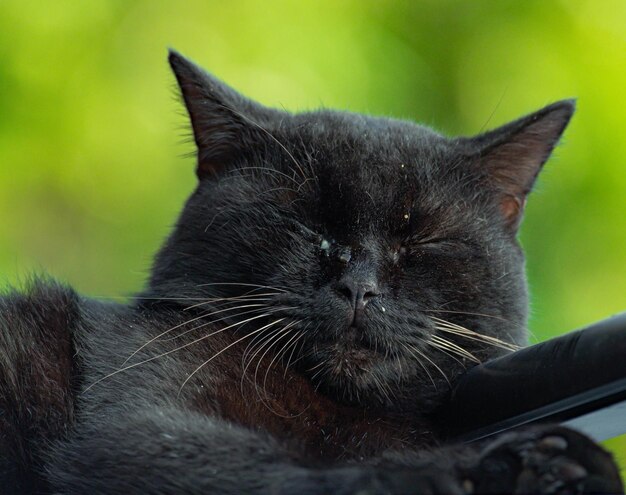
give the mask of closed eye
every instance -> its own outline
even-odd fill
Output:
[[[397,264],[407,253],[407,248],[403,245],[401,245],[391,250],[391,259],[394,264]]]
[[[411,239],[410,244],[413,249],[424,249],[443,250],[449,248],[457,248],[465,246],[466,244],[462,239],[450,237],[428,237],[419,239],[415,237]]]
[[[421,245],[421,246],[430,245],[435,245],[450,242],[452,239],[447,238],[443,237],[432,237],[434,238],[412,239],[412,244]]]
[[[293,227],[297,231],[301,234],[312,237],[321,239],[322,237],[321,235],[314,231],[298,220],[290,216],[279,214],[279,220]]]

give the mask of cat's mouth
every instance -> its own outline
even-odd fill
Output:
[[[303,370],[317,391],[343,403],[353,404],[368,401],[379,404],[390,391],[391,382],[397,375],[394,364],[397,360],[389,347],[381,348],[361,327],[349,326],[333,339],[319,342],[313,345]]]
[[[334,375],[347,375],[349,376],[360,373],[370,371],[373,365],[384,357],[379,353],[375,346],[362,336],[362,330],[355,326],[351,326],[334,342],[329,344],[328,353],[328,371]]]

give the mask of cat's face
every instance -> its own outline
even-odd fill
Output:
[[[327,393],[341,401],[375,404],[435,395],[446,390],[446,382],[472,363],[492,357],[523,341],[527,301],[522,254],[515,238],[525,199],[535,177],[572,113],[571,103],[561,103],[478,138],[450,140],[413,123],[328,111],[293,115],[260,107],[200,72],[175,53],[170,57],[190,113],[199,150],[198,174],[201,180],[155,265],[152,287],[161,292],[197,298],[221,298],[221,308],[231,310],[227,323],[242,322],[237,331],[257,341],[259,352],[269,352],[289,362]]]

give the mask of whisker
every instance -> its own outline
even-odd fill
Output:
[[[258,288],[275,290],[281,292],[289,292],[284,289],[271,286],[255,284],[248,283],[228,282],[215,282],[213,283],[207,283],[198,285],[198,287],[213,286],[226,285],[230,286],[231,285],[241,286],[254,287]]]
[[[435,388],[436,389],[438,388],[437,387],[434,380],[427,367],[423,364],[419,358],[419,355],[416,355],[415,350],[417,350],[412,347],[410,349],[406,344],[402,343],[401,344],[409,353],[412,357],[416,357],[417,359],[416,360],[418,363],[426,373],[431,381],[431,382]]]
[[[504,317],[496,315],[482,313],[476,312],[471,312],[455,310],[431,309],[429,310],[423,310],[424,312],[445,313],[466,315],[473,316],[477,316],[495,319],[500,320],[508,324],[513,325],[524,330],[527,330],[524,326],[514,322]]]
[[[283,329],[272,329],[269,336],[263,341],[263,334],[257,334],[254,338],[246,347],[241,358],[242,366],[243,370],[241,374],[241,378],[240,387],[242,396],[244,392],[243,385],[248,369],[254,360],[254,359],[272,340],[276,335],[281,333]],[[258,339],[262,340],[258,344],[253,342]],[[246,360],[249,354],[252,354],[249,359]],[[253,383],[256,388],[256,382],[253,382]]]
[[[257,334],[248,344],[244,350],[242,354],[241,363],[242,367],[244,367],[248,354],[252,352],[255,348],[257,343],[256,341],[263,338],[263,334]],[[286,310],[295,309],[294,307],[290,306],[279,306],[268,310],[268,313],[273,313]]]
[[[289,310],[295,308],[288,306],[282,306],[272,307],[266,304],[259,304],[258,306],[262,308],[268,308],[266,309],[255,309],[246,311],[232,315],[228,315],[202,324],[191,328],[173,337],[166,339],[161,339],[162,342],[167,342],[173,340],[175,340],[203,327],[222,321],[235,318],[244,315],[260,311],[265,311],[269,314],[273,314],[282,311]],[[229,308],[232,309],[239,309],[240,307]],[[253,306],[252,304],[245,307]]]
[[[466,364],[462,361],[459,358],[456,354],[443,346],[441,346],[435,342],[424,340],[425,344],[430,346],[444,353],[448,356],[452,358],[454,360],[459,364],[465,368],[467,368]]]
[[[262,396],[259,390],[257,379],[259,369],[265,357],[275,345],[279,342],[285,337],[289,336],[289,332],[288,327],[282,327],[270,340],[271,344],[268,346],[266,348],[262,355],[258,358],[253,379],[253,383],[256,389],[257,395],[262,402],[271,409],[272,409],[266,401]],[[266,399],[270,400],[265,387],[266,383],[264,380],[263,389]],[[269,368],[269,366],[266,370],[266,378]]]
[[[306,370],[308,372],[310,372],[316,369],[324,364],[324,362],[322,361],[320,362],[314,366],[311,367]]]
[[[257,334],[252,341],[259,339],[261,340],[256,344],[248,343],[242,357],[242,371],[240,383],[240,390],[242,397],[245,395],[244,388],[244,383],[247,371],[254,359],[265,347],[271,343],[274,338],[282,332],[282,328],[275,328],[270,330],[269,334],[265,335],[262,333]],[[256,389],[258,384],[252,382]],[[246,361],[246,357],[251,354],[250,358]],[[249,347],[251,351],[248,351]]]
[[[269,316],[269,312],[264,314],[258,315],[247,319],[241,322],[234,323],[216,331],[194,340],[177,348],[139,362],[120,368],[113,372],[108,374],[89,385],[82,393],[85,393],[94,386],[104,380],[123,372],[138,366],[166,356],[183,349],[217,334],[225,331],[231,328],[260,318]]]
[[[262,327],[250,333],[245,335],[226,346],[221,350],[208,359],[195,369],[183,382],[180,387],[178,392],[178,396],[180,396],[181,391],[191,378],[202,368],[207,364],[220,355],[228,349],[245,339],[256,333],[260,332],[276,324],[285,319],[286,318],[281,318]]]
[[[283,376],[285,378],[295,351],[299,342],[302,342],[306,334],[306,330],[310,323],[310,322],[305,325],[305,326],[300,332],[300,336],[293,344],[293,346],[290,354],[286,364]]]
[[[476,312],[471,312],[456,310],[431,309],[430,309],[422,311],[426,312],[447,313],[460,314],[485,317],[497,319],[507,322],[509,322],[509,320],[505,318],[500,316],[482,313]]]
[[[203,300],[206,298],[194,297],[183,297],[185,296],[177,297],[152,297],[132,295],[128,296],[110,295],[112,296],[95,295],[91,295],[88,297],[95,299],[111,299],[134,300],[138,300],[157,301],[161,300],[168,301],[172,301]]]
[[[387,401],[387,402],[391,402],[392,400],[392,396],[396,396],[395,395],[389,384],[384,382],[380,378],[375,375],[372,375],[376,377],[375,380],[378,390],[383,394]]]
[[[290,328],[301,322],[298,320],[288,324],[274,333],[273,342],[267,348],[261,357],[259,358],[253,381],[258,396],[262,403],[274,414],[282,418],[292,419],[301,415],[309,409],[310,404],[303,410],[296,414],[284,414],[274,409],[269,401],[267,394],[267,379],[270,371],[275,362],[283,356],[292,344],[297,342],[304,334],[300,331],[295,333],[288,341],[275,355],[266,369],[263,382],[263,389],[266,397],[264,399],[259,390],[256,380],[258,369],[265,356],[271,349],[276,344],[286,336],[289,336]],[[241,385],[243,388],[243,377],[246,376],[242,374],[242,380]],[[251,363],[254,358],[254,355],[249,362]],[[261,346],[258,351],[260,351],[264,346]]]
[[[260,297],[263,296],[269,296],[275,294],[252,294],[245,296],[238,296],[230,298],[216,298],[206,299],[201,302],[195,304],[190,306],[186,306],[183,311],[186,311],[206,304],[210,304],[218,302],[245,301],[268,301],[274,299],[271,297]]]
[[[247,361],[244,366],[242,372],[242,378],[240,384],[242,395],[243,393],[243,383],[248,369],[256,357],[266,346],[270,344],[274,337],[281,333],[281,329],[272,329],[268,335],[264,336],[268,338],[263,339],[263,334],[259,334],[254,338],[260,337],[260,342],[252,346],[249,352],[253,353]],[[245,354],[242,358],[242,362],[244,362],[247,356]],[[248,348],[250,346],[246,347],[246,353]],[[253,382],[255,386],[256,388],[256,383]]]
[[[522,348],[519,346],[501,341],[498,339],[493,340],[484,335],[480,334],[475,335],[471,333],[457,330],[457,329],[446,327],[440,326],[435,327],[440,331],[445,332],[465,338],[469,340],[473,340],[509,351],[515,351]]]
[[[439,371],[444,378],[448,384],[450,386],[452,385],[451,384],[447,376],[439,366],[433,361],[424,353],[418,349],[412,346],[407,344],[403,344],[403,345],[407,345],[413,350],[420,356],[427,360],[430,363]],[[436,389],[436,384],[435,387]]]
[[[246,364],[246,359],[250,353],[254,352],[258,343],[259,345],[263,342],[263,334],[257,334],[247,345],[242,354],[241,364],[244,374],[247,367]],[[257,342],[258,339],[262,342]]]
[[[314,382],[317,377],[318,376],[323,372],[324,368],[320,368],[315,374],[311,376],[310,381],[313,382]],[[327,364],[328,360],[329,359],[327,359],[319,363],[324,365]],[[316,388],[316,392],[317,390],[317,389],[321,383],[321,381]]]
[[[268,308],[270,307],[264,304],[257,305],[248,305],[232,308],[227,308],[232,310],[245,308],[246,307],[258,306],[257,308],[245,311],[240,312],[233,315],[227,315],[214,320],[209,321],[200,325],[193,327],[179,334],[169,338],[165,339],[160,339],[161,342],[167,342],[178,339],[194,331],[204,327],[210,325],[226,320],[235,318],[252,313],[262,311],[266,311],[269,313],[274,313],[280,310],[282,308],[266,309],[260,309],[263,308]],[[219,311],[221,312],[226,311],[226,309]],[[214,314],[218,312],[214,312]]]
[[[263,383],[263,389],[266,390],[266,385],[269,372],[275,361],[281,357],[281,355],[287,348],[291,343],[294,339],[298,338],[301,334],[296,332],[287,342],[281,349],[277,351],[266,370]],[[301,322],[299,321],[295,321],[290,324],[292,327]],[[290,326],[288,325],[282,329],[285,331],[290,331]]]
[[[519,350],[519,346],[510,343],[497,338],[479,333],[461,326],[436,317],[430,317],[435,323],[436,328],[442,331],[462,336],[469,339],[480,341],[512,351]]]
[[[267,354],[272,348],[277,343],[284,337],[288,334],[288,330],[292,323],[280,329],[270,337],[266,343],[270,345],[264,345],[261,349],[264,347],[265,349],[262,355],[258,358],[257,363],[255,370],[253,382],[258,390],[257,383],[257,377],[260,366],[264,358]]]
[[[176,329],[198,320],[202,319],[215,314],[241,308],[235,307],[233,308],[228,308],[203,314],[197,317],[193,318],[168,329],[164,331],[156,336],[152,338],[142,345],[130,355],[128,356],[122,364],[122,366],[128,362],[134,356],[143,349],[154,341],[159,339],[165,335]],[[260,304],[254,306],[266,306],[264,305]],[[201,328],[199,327],[194,327],[194,329]]]
[[[431,335],[430,337],[431,343],[446,349],[460,356],[460,357],[464,357],[476,363],[480,363],[479,359],[471,353],[462,347],[440,336],[436,335]]]

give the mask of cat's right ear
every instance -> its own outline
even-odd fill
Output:
[[[277,111],[262,106],[244,97],[228,86],[212,76],[174,50],[170,50],[168,59],[179,85],[182,96],[191,121],[194,139],[198,149],[197,174],[199,179],[211,178],[218,175],[243,156],[262,144],[267,133],[263,131],[276,115]]]
[[[456,142],[463,147],[473,159],[477,167],[474,171],[485,177],[496,198],[503,218],[512,232],[516,232],[521,221],[526,200],[538,174],[562,135],[575,109],[575,100],[562,100],[526,116],[493,130],[472,138],[460,138]]]

